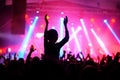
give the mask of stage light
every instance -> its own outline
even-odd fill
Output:
[[[0,54],[2,54],[2,49],[0,49]]]
[[[94,30],[95,29],[91,28],[91,31],[95,37],[97,41],[101,47],[107,55],[111,55],[107,49],[102,41],[98,36]]]
[[[25,13],[25,19],[29,18],[28,17],[27,13],[26,15]]]
[[[20,49],[19,50],[19,56],[17,57],[21,58],[24,58],[24,53],[25,55],[26,48],[29,42],[29,38],[30,39],[35,26],[37,22],[39,17],[37,16],[36,16],[32,24],[32,26],[31,24],[27,34],[26,35],[23,41]]]
[[[88,41],[88,43],[91,43],[90,36],[89,38],[88,32],[83,19],[80,19],[80,21],[82,25],[85,35]]]
[[[63,37],[64,30],[63,25],[64,27],[63,23],[64,19],[62,16],[60,19],[60,37],[58,41],[62,41],[61,40]],[[63,54],[63,48],[61,48],[60,52],[60,56],[59,56],[60,58]]]
[[[79,52],[83,51],[81,49],[81,47],[78,40],[77,35],[76,36],[74,32],[75,32],[74,27],[73,26],[71,29],[74,37],[77,48],[78,48],[78,52]]]
[[[105,19],[104,22],[105,23],[108,21]]]
[[[8,48],[8,52],[10,53],[11,52],[11,48]]]
[[[64,12],[61,12],[61,14],[64,14]]]
[[[74,27],[71,28],[73,35],[73,36],[75,40],[76,45],[78,49],[78,52],[82,52],[82,49],[80,43],[79,45],[79,40],[78,40],[76,32],[77,30],[81,30],[81,28],[79,26],[78,28],[75,32]],[[80,53],[80,57],[82,58],[83,57]],[[75,56],[77,55],[76,53]]]
[[[36,38],[40,38],[43,37],[44,34],[42,33],[36,33]]]
[[[88,47],[89,45],[91,48],[92,44],[93,43],[88,43]]]
[[[111,20],[112,23],[115,23],[116,21],[113,17]]]
[[[40,17],[37,16],[34,18],[38,19]]]
[[[55,29],[54,25],[52,28],[53,29]]]
[[[111,27],[109,23],[106,21],[105,23],[111,32],[112,34],[118,42],[120,45],[120,40],[114,31]]]
[[[72,34],[71,34],[70,38],[68,42],[69,42],[74,39],[74,35],[75,34],[76,36],[81,29],[82,31],[82,28],[80,26],[76,28],[78,29],[75,30],[74,29],[74,34]],[[74,28],[73,26],[72,28]]]
[[[38,9],[36,12],[37,13],[39,13]]]
[[[94,22],[94,18],[92,18],[89,20],[93,23]]]

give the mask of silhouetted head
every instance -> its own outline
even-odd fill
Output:
[[[24,64],[24,59],[23,58],[19,58],[18,60],[19,64]]]
[[[56,30],[54,29],[50,29],[48,32],[48,36],[47,34],[49,42],[51,42],[55,43],[56,42],[58,38],[58,34]]]
[[[92,65],[85,65],[83,69],[82,70],[82,75],[81,73],[82,78],[81,76],[82,79],[80,80],[100,80],[100,72],[97,67],[96,67]]]
[[[39,57],[35,56],[34,58],[33,56],[33,62],[39,62],[40,61]]]

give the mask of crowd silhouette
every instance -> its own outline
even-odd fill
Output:
[[[64,80],[114,80],[119,80],[120,66],[120,52],[117,52],[115,56],[112,59],[112,56],[108,55],[103,56],[101,60],[95,61],[93,59],[89,53],[86,58],[81,51],[76,57],[73,55],[71,55],[71,51],[68,55],[65,50],[62,52],[64,52],[63,56],[59,58],[59,52],[61,48],[69,39],[69,33],[67,27],[68,19],[67,15],[64,19],[65,35],[65,36],[60,42],[56,42],[58,38],[57,30],[53,29],[48,30],[48,24],[47,13],[45,16],[46,28],[45,26],[44,37],[44,50],[45,48],[44,54],[41,59],[39,57],[35,56],[36,57],[31,57],[32,54],[35,50],[34,45],[31,45],[29,52],[27,56],[26,60],[25,60],[22,58],[17,59],[15,54],[13,61],[9,58],[11,57],[6,58],[2,55],[0,55],[0,60],[3,60],[0,65],[0,80],[55,80],[59,79]],[[65,55],[67,54],[67,58],[65,58]],[[83,56],[80,56],[81,55]]]

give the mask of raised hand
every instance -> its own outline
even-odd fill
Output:
[[[67,25],[68,21],[68,19],[67,15],[64,19],[64,25]]]
[[[33,52],[36,50],[33,45],[31,45],[30,50],[27,56],[26,60],[27,64],[30,60],[32,53]]]
[[[30,50],[30,52],[32,52],[36,50],[33,45],[31,45]]]
[[[48,25],[48,17],[47,19],[48,15],[46,13],[45,17],[45,21]]]

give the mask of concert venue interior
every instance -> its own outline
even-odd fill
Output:
[[[21,3],[21,4],[16,2],[12,2],[16,0],[1,0],[0,11],[0,55],[7,55],[8,53],[13,54],[17,53],[18,57],[26,58],[27,55],[29,51],[31,44],[32,46],[33,44],[36,49],[32,55],[32,56],[36,56],[40,57],[42,53],[43,55],[44,53],[44,49],[43,40],[45,25],[45,19],[44,21],[45,14],[48,14],[49,20],[49,24],[48,26],[50,30],[52,28],[57,30],[59,35],[58,43],[64,36],[64,29],[63,20],[65,16],[68,16],[68,28],[70,36],[69,42],[67,42],[61,50],[60,55],[61,57],[62,55],[64,50],[71,54],[77,56],[75,55],[82,51],[85,57],[88,53],[95,59],[99,56],[108,55],[115,56],[116,52],[120,51],[120,0],[26,0],[26,3],[23,5],[21,5],[23,0],[17,0],[22,2]],[[19,10],[24,11],[20,13],[23,15],[24,13],[24,17],[23,21],[25,22],[16,21],[16,26],[12,25],[16,19],[15,17],[18,17],[17,12],[17,10],[20,17]],[[18,7],[18,9],[16,8],[14,7]],[[23,25],[21,26],[18,25]]]

